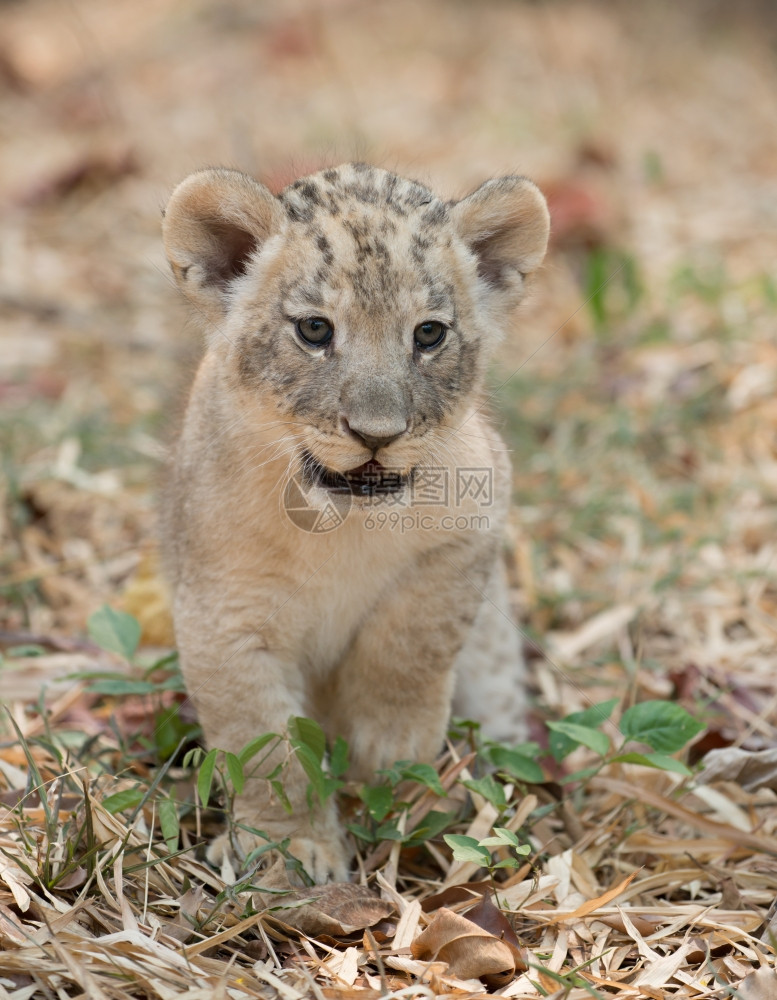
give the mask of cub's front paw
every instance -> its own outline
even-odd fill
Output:
[[[236,829],[232,831],[227,830],[212,841],[208,846],[206,852],[206,857],[209,863],[221,870],[227,861],[234,869],[240,870],[245,866],[246,860],[253,850],[268,843],[264,839],[243,829]]]
[[[317,840],[310,837],[292,837],[288,847],[288,853],[299,861],[307,874],[315,883],[336,882],[345,882],[349,880],[348,859],[343,845],[339,838],[328,840]]]
[[[286,853],[298,860],[309,877],[316,883],[349,881],[348,858],[343,844],[338,837],[316,839],[311,836],[292,836]],[[206,857],[211,864],[222,870],[226,861],[237,871],[244,868],[246,860],[255,849],[268,845],[266,840],[245,830],[238,829],[231,832],[227,831],[216,838],[207,848]],[[281,856],[280,851],[267,851],[269,861]],[[303,880],[290,871],[290,880],[303,885]],[[279,842],[284,837],[278,836]]]

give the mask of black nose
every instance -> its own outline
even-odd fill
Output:
[[[407,427],[406,423],[401,429],[391,430],[387,429],[381,433],[374,429],[370,429],[355,427],[344,417],[343,422],[346,431],[362,442],[366,447],[375,452],[385,447],[394,441],[404,433]]]

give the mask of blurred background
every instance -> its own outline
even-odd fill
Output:
[[[552,204],[553,240],[549,257],[495,367],[496,417],[513,451],[516,508],[509,548],[517,613],[531,638],[536,690],[542,705],[571,711],[628,683],[642,697],[678,696],[715,709],[758,742],[770,732],[777,614],[777,268],[777,16],[771,3],[472,0],[202,0],[5,0],[0,6],[0,418],[3,466],[0,523],[0,634],[6,645],[45,637],[64,649],[80,640],[87,616],[106,600],[137,614],[151,645],[172,642],[155,560],[155,495],[167,442],[199,352],[199,337],[168,275],[160,241],[160,212],[174,184],[193,169],[212,164],[237,165],[278,189],[298,175],[349,159],[363,159],[420,179],[448,198],[463,194],[491,175],[525,172],[540,184]],[[572,685],[556,667],[574,669]]]

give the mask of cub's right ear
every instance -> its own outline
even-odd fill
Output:
[[[200,171],[189,176],[174,190],[164,214],[163,237],[166,253],[177,282],[183,293],[213,319],[222,316],[227,309],[227,294],[232,281],[245,273],[252,254],[282,227],[283,211],[277,199],[261,184],[239,171],[219,168]]]

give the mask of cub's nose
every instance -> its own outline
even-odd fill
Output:
[[[398,422],[391,424],[382,422],[374,426],[362,425],[356,426],[343,416],[342,421],[345,431],[360,441],[374,453],[390,444],[403,434],[407,428],[407,421]]]

